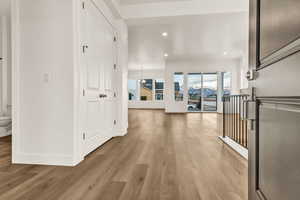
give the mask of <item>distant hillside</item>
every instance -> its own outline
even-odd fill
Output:
[[[213,90],[209,88],[198,89],[190,88],[188,92],[189,95],[193,96],[197,96],[202,94],[203,95],[207,97],[211,96],[215,96],[217,95],[217,91]]]

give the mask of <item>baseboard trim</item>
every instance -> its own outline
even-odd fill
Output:
[[[219,136],[219,139],[222,141],[243,157],[248,160],[248,150],[230,138],[226,136],[225,138],[221,136]]]
[[[3,133],[0,132],[0,138],[12,135],[12,133],[11,132],[7,132]]]
[[[22,164],[41,165],[45,165],[64,166],[75,166],[77,163],[74,162],[74,158],[72,156],[62,155],[49,155],[35,154],[19,153],[14,156],[12,162],[14,164]]]
[[[118,129],[116,130],[114,135],[116,135],[113,137],[118,137],[127,135],[128,132],[128,128],[124,128],[122,129]]]

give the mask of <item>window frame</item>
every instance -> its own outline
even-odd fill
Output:
[[[185,73],[183,72],[174,72],[173,75],[173,84],[172,82],[173,88],[173,100],[176,102],[184,102],[185,98],[185,88],[186,82]],[[182,91],[182,98],[181,100],[177,100],[176,97],[176,93],[175,95],[176,90],[175,85],[175,75],[182,75],[182,84],[181,88],[179,84],[179,90],[180,88],[184,89]]]

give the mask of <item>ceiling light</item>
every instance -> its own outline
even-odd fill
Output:
[[[228,53],[226,51],[222,54],[227,55]]]
[[[162,36],[167,37],[168,35],[168,33],[167,32],[163,32],[162,35]]]
[[[168,57],[169,56],[166,52],[164,55],[164,57]]]

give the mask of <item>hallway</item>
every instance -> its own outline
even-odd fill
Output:
[[[21,165],[10,165],[9,153],[10,149],[10,138],[0,139],[0,199],[32,199],[44,199],[62,200],[71,199],[132,200],[178,200],[192,200],[196,199],[207,200],[247,200],[247,161],[242,158],[225,145],[217,138],[221,125],[218,121],[218,115],[213,113],[167,114],[160,110],[129,110],[129,127],[127,136],[112,139],[87,157],[81,164],[72,168],[68,167]]]

